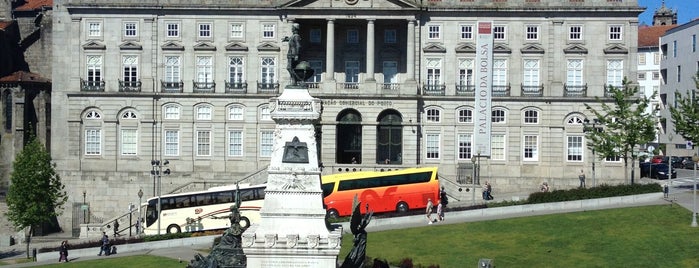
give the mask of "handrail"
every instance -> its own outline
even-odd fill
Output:
[[[438,176],[440,183],[444,181],[448,182],[458,187],[459,187],[463,186],[447,178],[440,174],[438,174]],[[447,194],[448,197],[457,201],[461,201],[461,200],[448,193]]]

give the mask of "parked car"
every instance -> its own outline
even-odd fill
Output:
[[[669,177],[668,172],[669,168],[668,164],[664,163],[653,163],[645,162],[640,164],[640,171],[641,177],[645,177],[659,179],[677,178],[677,173],[676,169],[672,169],[672,173]]]
[[[695,168],[694,161],[693,163],[692,157],[687,157],[683,160],[682,165],[683,163],[683,168],[687,169],[691,169],[690,170]]]
[[[650,162],[655,164],[656,163],[660,163],[667,162],[662,160],[664,160],[664,156],[660,155],[655,155],[657,156],[653,156],[651,160],[650,161]]]

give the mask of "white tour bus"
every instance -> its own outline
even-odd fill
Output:
[[[161,204],[161,214],[157,214],[157,203],[158,197],[154,197],[147,200],[145,211],[145,227],[143,231],[146,235],[170,233],[189,232],[223,229],[230,227],[230,209],[234,202],[236,185],[214,187],[204,191],[164,195],[160,196]],[[240,209],[241,217],[241,225],[245,227],[249,226],[251,222],[258,222],[260,218],[260,210],[264,201],[266,184],[240,186],[241,205]],[[161,228],[160,233],[157,228]]]

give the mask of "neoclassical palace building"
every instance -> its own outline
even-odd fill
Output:
[[[194,184],[234,182],[240,180],[263,181],[273,148],[274,122],[270,117],[269,99],[279,95],[289,82],[285,37],[291,35],[291,23],[299,23],[302,46],[300,59],[308,62],[316,74],[308,81],[310,94],[322,100],[322,116],[316,128],[323,174],[361,170],[383,170],[419,166],[439,166],[442,184],[470,188],[472,163],[480,163],[480,182],[490,181],[496,192],[533,192],[545,180],[556,189],[576,186],[581,169],[598,183],[624,183],[623,160],[595,158],[587,148],[582,122],[593,119],[583,105],[606,99],[606,85],[620,86],[624,77],[636,79],[638,16],[644,9],[634,0],[210,0],[206,1],[54,0],[53,32],[52,154],[73,201],[80,206],[84,196],[94,216],[109,219],[126,210],[129,203],[139,203],[137,192],[142,189],[146,198],[154,195],[157,174],[161,175],[163,193],[184,189]],[[486,157],[473,149],[474,95],[477,22],[492,21],[492,123],[491,154]],[[73,209],[62,220],[70,225]],[[596,173],[591,169],[596,160]]]

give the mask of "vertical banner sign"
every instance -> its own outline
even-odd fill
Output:
[[[491,156],[491,118],[492,114],[491,110],[492,88],[493,41],[492,30],[492,22],[478,22],[478,29],[476,55],[476,70],[475,75],[476,79],[475,94],[475,104],[474,141],[474,149],[472,152],[474,155],[479,153],[483,156]]]

